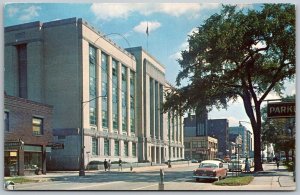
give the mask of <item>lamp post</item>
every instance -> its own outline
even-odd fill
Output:
[[[85,176],[84,155],[84,147],[85,149],[84,142],[84,133],[83,122],[84,118],[83,117],[83,110],[84,104],[92,101],[100,97],[108,97],[106,96],[98,96],[96,97],[91,99],[87,101],[82,101],[81,104],[81,126],[80,133],[81,137],[80,146],[81,146],[80,157],[79,172],[79,176]]]

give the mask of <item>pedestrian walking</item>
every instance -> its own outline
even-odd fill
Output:
[[[276,161],[277,169],[279,169],[279,165],[280,161],[278,157],[277,157]]]
[[[122,172],[122,161],[120,157],[119,159],[119,172],[121,170]]]
[[[246,158],[245,163],[245,172],[250,172],[250,167],[248,158]]]
[[[109,158],[108,163],[108,171],[110,171],[111,166],[111,162]]]
[[[104,168],[106,172],[108,168],[108,163],[106,159],[104,161]]]

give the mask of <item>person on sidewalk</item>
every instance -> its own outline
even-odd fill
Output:
[[[245,163],[245,172],[250,172],[250,167],[248,158],[246,158]]]
[[[279,168],[279,161],[280,163],[278,155],[275,159],[277,167],[278,170]]]
[[[120,157],[119,159],[119,172],[121,170],[122,172],[122,161]]]
[[[106,159],[104,161],[104,168],[106,172],[108,168],[108,163]]]
[[[108,171],[110,171],[111,166],[111,162],[109,158],[108,163]]]

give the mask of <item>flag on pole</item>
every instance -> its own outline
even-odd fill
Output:
[[[147,21],[147,25],[146,32],[147,36],[149,36],[149,32],[148,23]]]

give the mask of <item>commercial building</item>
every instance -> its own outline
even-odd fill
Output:
[[[188,159],[195,159],[199,161],[205,160],[209,160],[213,159],[217,157],[218,149],[218,140],[212,137],[206,136],[199,136],[195,137],[185,137],[184,141],[185,153],[185,158]]]
[[[209,119],[208,121],[208,117],[207,113],[200,113],[193,115],[189,114],[184,120],[185,135],[186,137],[195,136],[207,136],[215,138],[218,140],[218,150],[217,157],[219,158],[223,158],[227,155],[229,154],[229,133],[228,131],[229,127],[229,123],[227,119]]]
[[[228,146],[229,140],[229,123],[228,119],[211,119],[209,120],[208,121],[208,128],[207,133],[208,131],[208,136],[214,137],[214,138],[218,139],[218,155],[217,153],[218,158],[222,158],[222,159],[227,155],[228,155],[229,150]]]
[[[5,29],[5,91],[12,96],[17,96],[20,90],[23,94],[23,87],[17,81],[25,80],[28,93],[26,98],[30,100],[53,106],[53,130],[54,142],[64,144],[64,148],[59,150],[53,150],[49,158],[49,169],[74,170],[79,168],[81,154],[85,165],[92,160],[102,161],[106,158],[116,162],[121,157],[124,162],[135,162],[150,161],[156,163],[163,163],[171,155],[172,159],[179,159],[183,157],[183,132],[181,116],[161,113],[161,105],[163,101],[163,92],[166,85],[165,76],[165,68],[153,57],[140,47],[123,49],[113,42],[82,19],[72,18],[43,23],[35,22],[7,27]],[[26,65],[19,70],[15,66],[19,50],[24,50]],[[168,124],[170,120],[174,127],[169,134]],[[172,142],[167,138],[172,135]],[[21,78],[17,77],[19,71]]]
[[[52,130],[52,106],[39,103],[22,98],[14,96],[5,95],[4,100],[4,142],[4,164],[5,176],[38,174],[40,172],[45,174],[47,169],[46,164],[47,166],[46,159],[51,151],[51,145],[53,141]]]

